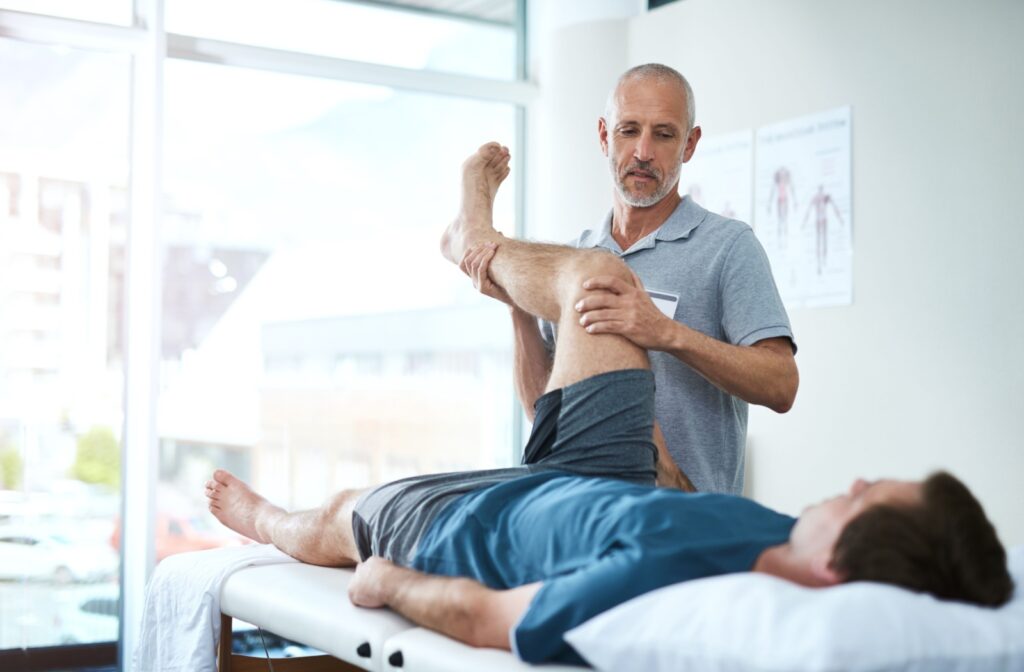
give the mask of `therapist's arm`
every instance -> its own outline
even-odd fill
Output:
[[[799,376],[791,341],[784,337],[764,339],[749,346],[741,346],[725,343],[678,323],[673,323],[681,327],[670,341],[667,351],[688,365],[717,387],[750,403],[765,406],[779,413],[786,413],[793,405],[799,384]]]
[[[633,284],[612,276],[593,277],[584,283],[584,288],[592,291],[577,303],[576,309],[580,314],[580,322],[589,333],[615,333],[623,336],[642,348],[667,352],[685,363],[718,388],[749,403],[765,406],[779,413],[785,413],[791,408],[797,392],[799,377],[791,341],[784,337],[764,339],[749,346],[733,345],[710,337],[664,315],[654,304],[635,274]]]
[[[415,623],[472,646],[510,650],[509,634],[513,626],[519,621],[542,584],[534,583],[508,590],[493,590],[471,579],[436,576],[401,567],[379,557],[371,557],[357,567],[348,589],[350,600],[357,606],[370,608],[389,607]]]
[[[517,395],[528,419],[532,422],[535,414],[534,404],[546,389],[550,377],[553,361],[542,338],[537,318],[513,305],[511,311],[514,336],[514,378]]]

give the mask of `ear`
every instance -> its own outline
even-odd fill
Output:
[[[818,555],[811,560],[810,567],[812,575],[820,584],[827,586],[835,585],[841,582],[842,578],[832,567],[830,556],[822,555]]]
[[[695,126],[690,132],[687,138],[683,158],[683,163],[688,162],[692,156],[699,140],[702,136],[702,130],[700,126]]]
[[[600,144],[604,155],[608,157],[608,130],[606,121],[602,116],[598,121],[598,127]]]

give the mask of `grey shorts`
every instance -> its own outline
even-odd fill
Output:
[[[403,566],[410,566],[419,542],[441,510],[463,495],[495,484],[538,471],[557,470],[588,476],[617,478],[641,484],[654,485],[657,450],[652,441],[654,417],[654,379],[650,370],[630,369],[604,373],[547,393],[536,401],[534,426],[524,451],[522,466],[502,469],[460,472],[411,477],[380,486],[365,493],[356,504],[353,517],[353,530],[361,558],[378,555]]]

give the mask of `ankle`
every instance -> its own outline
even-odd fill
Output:
[[[260,538],[257,540],[263,543],[273,543],[275,529],[281,518],[281,511],[268,511],[259,515],[255,522],[255,528]]]
[[[478,225],[474,228],[470,228],[464,231],[462,238],[463,248],[467,250],[478,245],[494,242],[498,242],[502,237],[499,233],[492,228],[489,223],[485,225]]]
[[[479,245],[491,242],[499,242],[504,236],[488,226],[478,226],[468,225],[464,218],[460,217],[453,226],[449,228],[442,240],[442,251],[448,259],[456,264],[460,263],[468,251]]]

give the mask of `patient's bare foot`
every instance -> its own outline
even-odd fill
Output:
[[[462,200],[460,211],[457,217],[447,228],[441,238],[441,253],[450,261],[459,264],[467,250],[474,245],[501,237],[492,227],[493,201],[499,186],[510,173],[509,163],[510,155],[507,148],[493,142],[484,145],[463,163]]]
[[[252,490],[249,486],[229,472],[218,469],[213,473],[213,479],[206,482],[206,495],[209,500],[209,509],[220,522],[232,530],[260,543],[271,543],[270,532],[275,522],[286,513],[283,509],[272,504]]]

